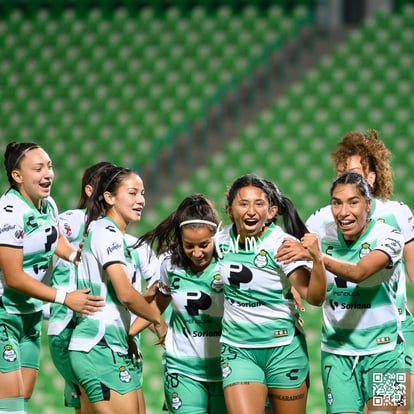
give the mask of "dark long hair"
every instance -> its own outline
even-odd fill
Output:
[[[291,200],[282,194],[282,193],[275,183],[252,174],[249,174],[238,177],[229,188],[227,192],[226,206],[230,207],[240,189],[249,186],[253,186],[259,188],[264,191],[267,196],[270,206],[277,206],[278,210],[277,216],[282,216],[286,232],[300,239],[308,230]],[[277,218],[276,215],[272,221],[276,222]]]
[[[108,205],[105,200],[104,195],[105,192],[116,193],[116,191],[126,177],[133,172],[133,171],[128,168],[121,167],[111,164],[99,170],[99,175],[96,180],[92,193],[86,205],[87,215],[85,226],[85,235],[91,222],[106,215],[108,209]]]
[[[81,185],[81,190],[80,197],[78,203],[78,208],[81,209],[86,208],[87,204],[88,198],[87,194],[85,192],[85,188],[88,184],[93,188],[98,177],[99,171],[104,168],[110,166],[116,166],[111,163],[106,161],[102,161],[95,164],[85,169],[82,176]]]
[[[208,223],[199,222],[184,224],[187,226],[209,226],[213,236],[220,222],[218,214],[212,202],[204,194],[194,194],[184,198],[177,208],[166,218],[153,229],[142,235],[134,247],[138,247],[145,242],[150,245],[158,256],[168,252],[171,256],[171,260],[172,264],[185,268],[189,267],[191,263],[185,254],[183,248],[181,230],[183,223],[189,220],[202,220]]]
[[[16,183],[12,176],[12,171],[19,168],[22,160],[28,151],[41,147],[38,144],[29,142],[25,143],[10,142],[7,146],[4,155],[4,164],[9,184],[12,188],[16,188]]]
[[[335,189],[338,185],[342,185],[351,184],[355,185],[360,193],[364,198],[368,202],[372,200],[372,196],[371,187],[368,181],[361,175],[357,173],[344,173],[336,178],[331,187],[330,193],[331,198]]]

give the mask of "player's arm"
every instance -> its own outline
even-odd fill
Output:
[[[407,273],[407,276],[412,288],[414,289],[414,240],[411,240],[409,243],[405,244],[403,251],[403,256],[406,269]]]
[[[106,270],[110,278],[118,299],[132,312],[138,316],[154,324],[155,331],[160,340],[164,338],[166,333],[167,327],[155,303],[153,304],[148,303],[144,296],[134,288],[129,279],[127,269],[125,265],[121,263],[112,263],[107,266]]]
[[[37,280],[23,270],[23,249],[5,246],[0,246],[0,266],[3,272],[7,286],[23,293],[29,296],[48,302],[55,302],[59,296],[58,289],[52,288]],[[90,315],[101,309],[104,305],[102,297],[88,295],[89,289],[85,289],[62,294],[61,303],[78,312]]]
[[[165,295],[158,290],[154,297],[155,300],[151,300],[151,306],[155,305],[161,314],[165,311],[171,301],[171,295]],[[151,323],[149,321],[142,318],[136,318],[134,322],[132,323],[129,331],[129,335],[134,336],[141,332],[148,327],[150,327]]]
[[[80,259],[81,249],[75,250],[66,237],[59,229],[59,235],[57,244],[55,252],[56,255],[65,260],[71,261],[73,263],[78,264]]]
[[[346,280],[356,283],[362,282],[380,270],[390,265],[391,260],[388,254],[380,250],[374,250],[362,258],[357,263],[353,263],[337,259],[325,254],[323,256],[325,266],[328,271]]]

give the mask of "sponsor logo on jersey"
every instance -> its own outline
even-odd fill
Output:
[[[339,309],[343,310],[362,309],[371,309],[371,304],[369,303],[340,303],[336,301],[330,300],[329,299],[329,304],[333,311],[334,310]]]
[[[114,242],[112,245],[107,248],[107,254],[109,254],[118,249],[120,249],[124,247],[121,244]]]
[[[14,230],[16,227],[16,225],[5,224],[1,229],[0,227],[0,234]]]

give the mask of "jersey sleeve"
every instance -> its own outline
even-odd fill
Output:
[[[324,225],[328,223],[333,221],[333,218],[330,205],[329,205],[315,211],[307,220],[305,224],[310,233],[318,233],[319,229]]]
[[[398,220],[401,233],[404,237],[405,243],[414,242],[414,218],[411,209],[406,204],[401,202],[400,205],[400,213],[398,216]]]
[[[376,247],[375,250],[379,250],[384,252],[390,257],[390,261],[394,264],[401,259],[403,251],[404,241],[402,234],[397,230],[391,227],[392,226],[384,225],[389,228],[383,232],[383,237],[380,238]]]
[[[160,284],[159,291],[163,294],[167,296],[170,296],[171,294],[169,286],[168,274],[168,270],[170,266],[170,259],[169,257],[165,257],[161,263],[160,266]]]
[[[160,263],[158,258],[149,245],[145,243],[138,248],[138,254],[140,258],[140,264],[139,269],[143,277],[147,283],[153,283],[159,279],[160,269]]]
[[[118,263],[127,264],[126,261],[124,247],[124,239],[122,233],[112,224],[106,225],[102,225],[104,223],[100,223],[101,225],[97,226],[93,229],[93,249],[98,261],[104,269],[111,264]]]
[[[70,210],[63,213],[59,215],[58,220],[59,226],[61,233],[65,235],[69,242],[72,243],[79,240],[82,236],[83,230],[84,232],[85,215],[79,211]]]
[[[3,210],[0,215],[0,245],[10,247],[23,248],[24,242],[24,228],[22,219],[22,215],[16,213],[15,209],[10,206],[6,206]]]

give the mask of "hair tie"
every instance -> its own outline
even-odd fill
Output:
[[[191,220],[186,220],[180,223],[179,227],[181,228],[183,226],[189,224],[203,224],[210,225],[214,227],[217,227],[217,224],[211,221],[199,219],[189,219]]]
[[[16,169],[18,165],[21,160],[25,155],[28,151],[29,151],[33,149],[38,148],[40,147],[37,145],[31,145],[20,153],[20,154],[17,158],[13,166],[12,171]]]
[[[112,183],[116,178],[118,175],[125,171],[125,168],[120,168],[111,178],[106,185],[103,191],[104,192],[108,191],[108,189]]]

